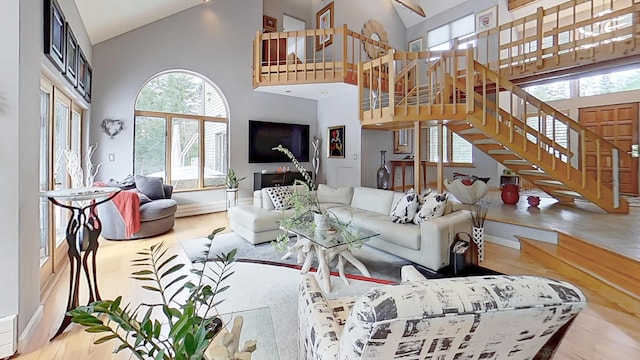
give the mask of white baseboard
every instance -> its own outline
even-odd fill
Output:
[[[7,358],[15,354],[17,350],[16,342],[17,324],[17,315],[10,315],[0,319],[0,358]]]
[[[520,242],[516,242],[502,238],[495,236],[489,235],[485,235],[485,241],[497,244],[503,246],[515,249],[520,250],[521,247]]]
[[[23,353],[32,338],[34,332],[35,332],[43,317],[43,306],[41,303],[27,324],[23,331],[20,335],[18,339],[17,349],[18,353]]]

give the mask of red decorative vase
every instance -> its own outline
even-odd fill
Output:
[[[519,201],[519,185],[515,184],[508,183],[502,185],[502,190],[501,197],[503,201],[505,204],[514,205]]]

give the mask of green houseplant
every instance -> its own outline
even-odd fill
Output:
[[[329,218],[333,218],[332,225],[339,226],[344,241],[353,247],[360,247],[362,244],[357,230],[353,231],[348,225],[350,224],[341,221],[331,212],[321,206],[317,194],[315,183],[309,174],[296,158],[291,151],[281,145],[279,145],[271,150],[283,152],[290,160],[303,177],[305,181],[295,180],[291,195],[285,202],[286,208],[291,208],[294,210],[291,215],[284,217],[280,222],[282,228],[286,230],[296,226],[312,226],[319,230],[321,229],[317,227],[318,221],[311,223],[305,215],[310,212],[316,215],[324,216],[324,222],[329,223]],[[280,234],[272,244],[280,252],[286,252],[289,242],[289,236],[286,234]]]
[[[226,180],[226,185],[227,189],[237,189],[239,185],[240,181],[241,181],[247,178],[246,177],[238,178],[237,177],[233,169],[229,168],[227,173]]]
[[[220,331],[222,324],[214,312],[214,308],[223,301],[215,299],[217,295],[229,288],[221,284],[232,275],[231,266],[234,260],[236,250],[217,256],[217,269],[210,268],[212,275],[207,271],[206,264],[215,235],[225,228],[217,228],[209,236],[205,248],[191,272],[195,277],[179,271],[186,265],[176,261],[177,255],[168,255],[164,243],[156,244],[138,253],[140,257],[131,261],[136,270],[131,274],[132,278],[144,283],[143,288],[159,295],[159,303],[144,303],[134,307],[130,303],[123,306],[121,295],[113,300],[103,300],[94,302],[86,306],[81,306],[69,312],[73,322],[84,326],[86,332],[106,334],[93,342],[98,344],[113,340],[119,341],[120,345],[113,352],[129,349],[137,359],[172,360],[202,360],[205,352],[215,335]],[[186,299],[180,301],[177,297],[186,295]],[[160,308],[161,312],[153,311]]]

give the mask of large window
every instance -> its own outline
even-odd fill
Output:
[[[629,70],[613,72],[606,74],[601,74],[593,76],[580,78],[579,81],[579,96],[583,97],[597,95],[640,89],[640,69],[633,69]]]
[[[454,38],[459,40],[458,48],[463,49],[471,45],[474,45],[474,41],[464,40],[475,32],[475,17],[473,13],[469,15],[429,31],[427,34],[427,48],[432,51],[440,51],[452,49]]]
[[[452,165],[473,164],[473,145],[458,135],[450,131],[445,127],[443,127],[443,162]],[[435,126],[427,128],[428,143],[427,152],[427,158],[429,162],[435,163],[439,161],[438,154],[438,128]]]
[[[543,101],[548,101],[570,99],[571,97],[570,84],[569,80],[560,81],[539,85],[534,85],[523,88],[526,91],[537,98]]]
[[[224,186],[228,164],[227,145],[228,123],[228,111],[223,96],[216,86],[199,75],[182,71],[173,71],[160,74],[149,80],[141,90],[136,100],[135,118],[134,167],[135,174],[161,177],[173,185],[176,191]]]

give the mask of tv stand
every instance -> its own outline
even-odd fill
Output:
[[[305,181],[302,173],[290,171],[288,172],[254,172],[254,191],[259,190],[266,187],[283,186],[288,186],[294,184],[295,180]],[[308,171],[307,172],[313,179],[313,173]]]

